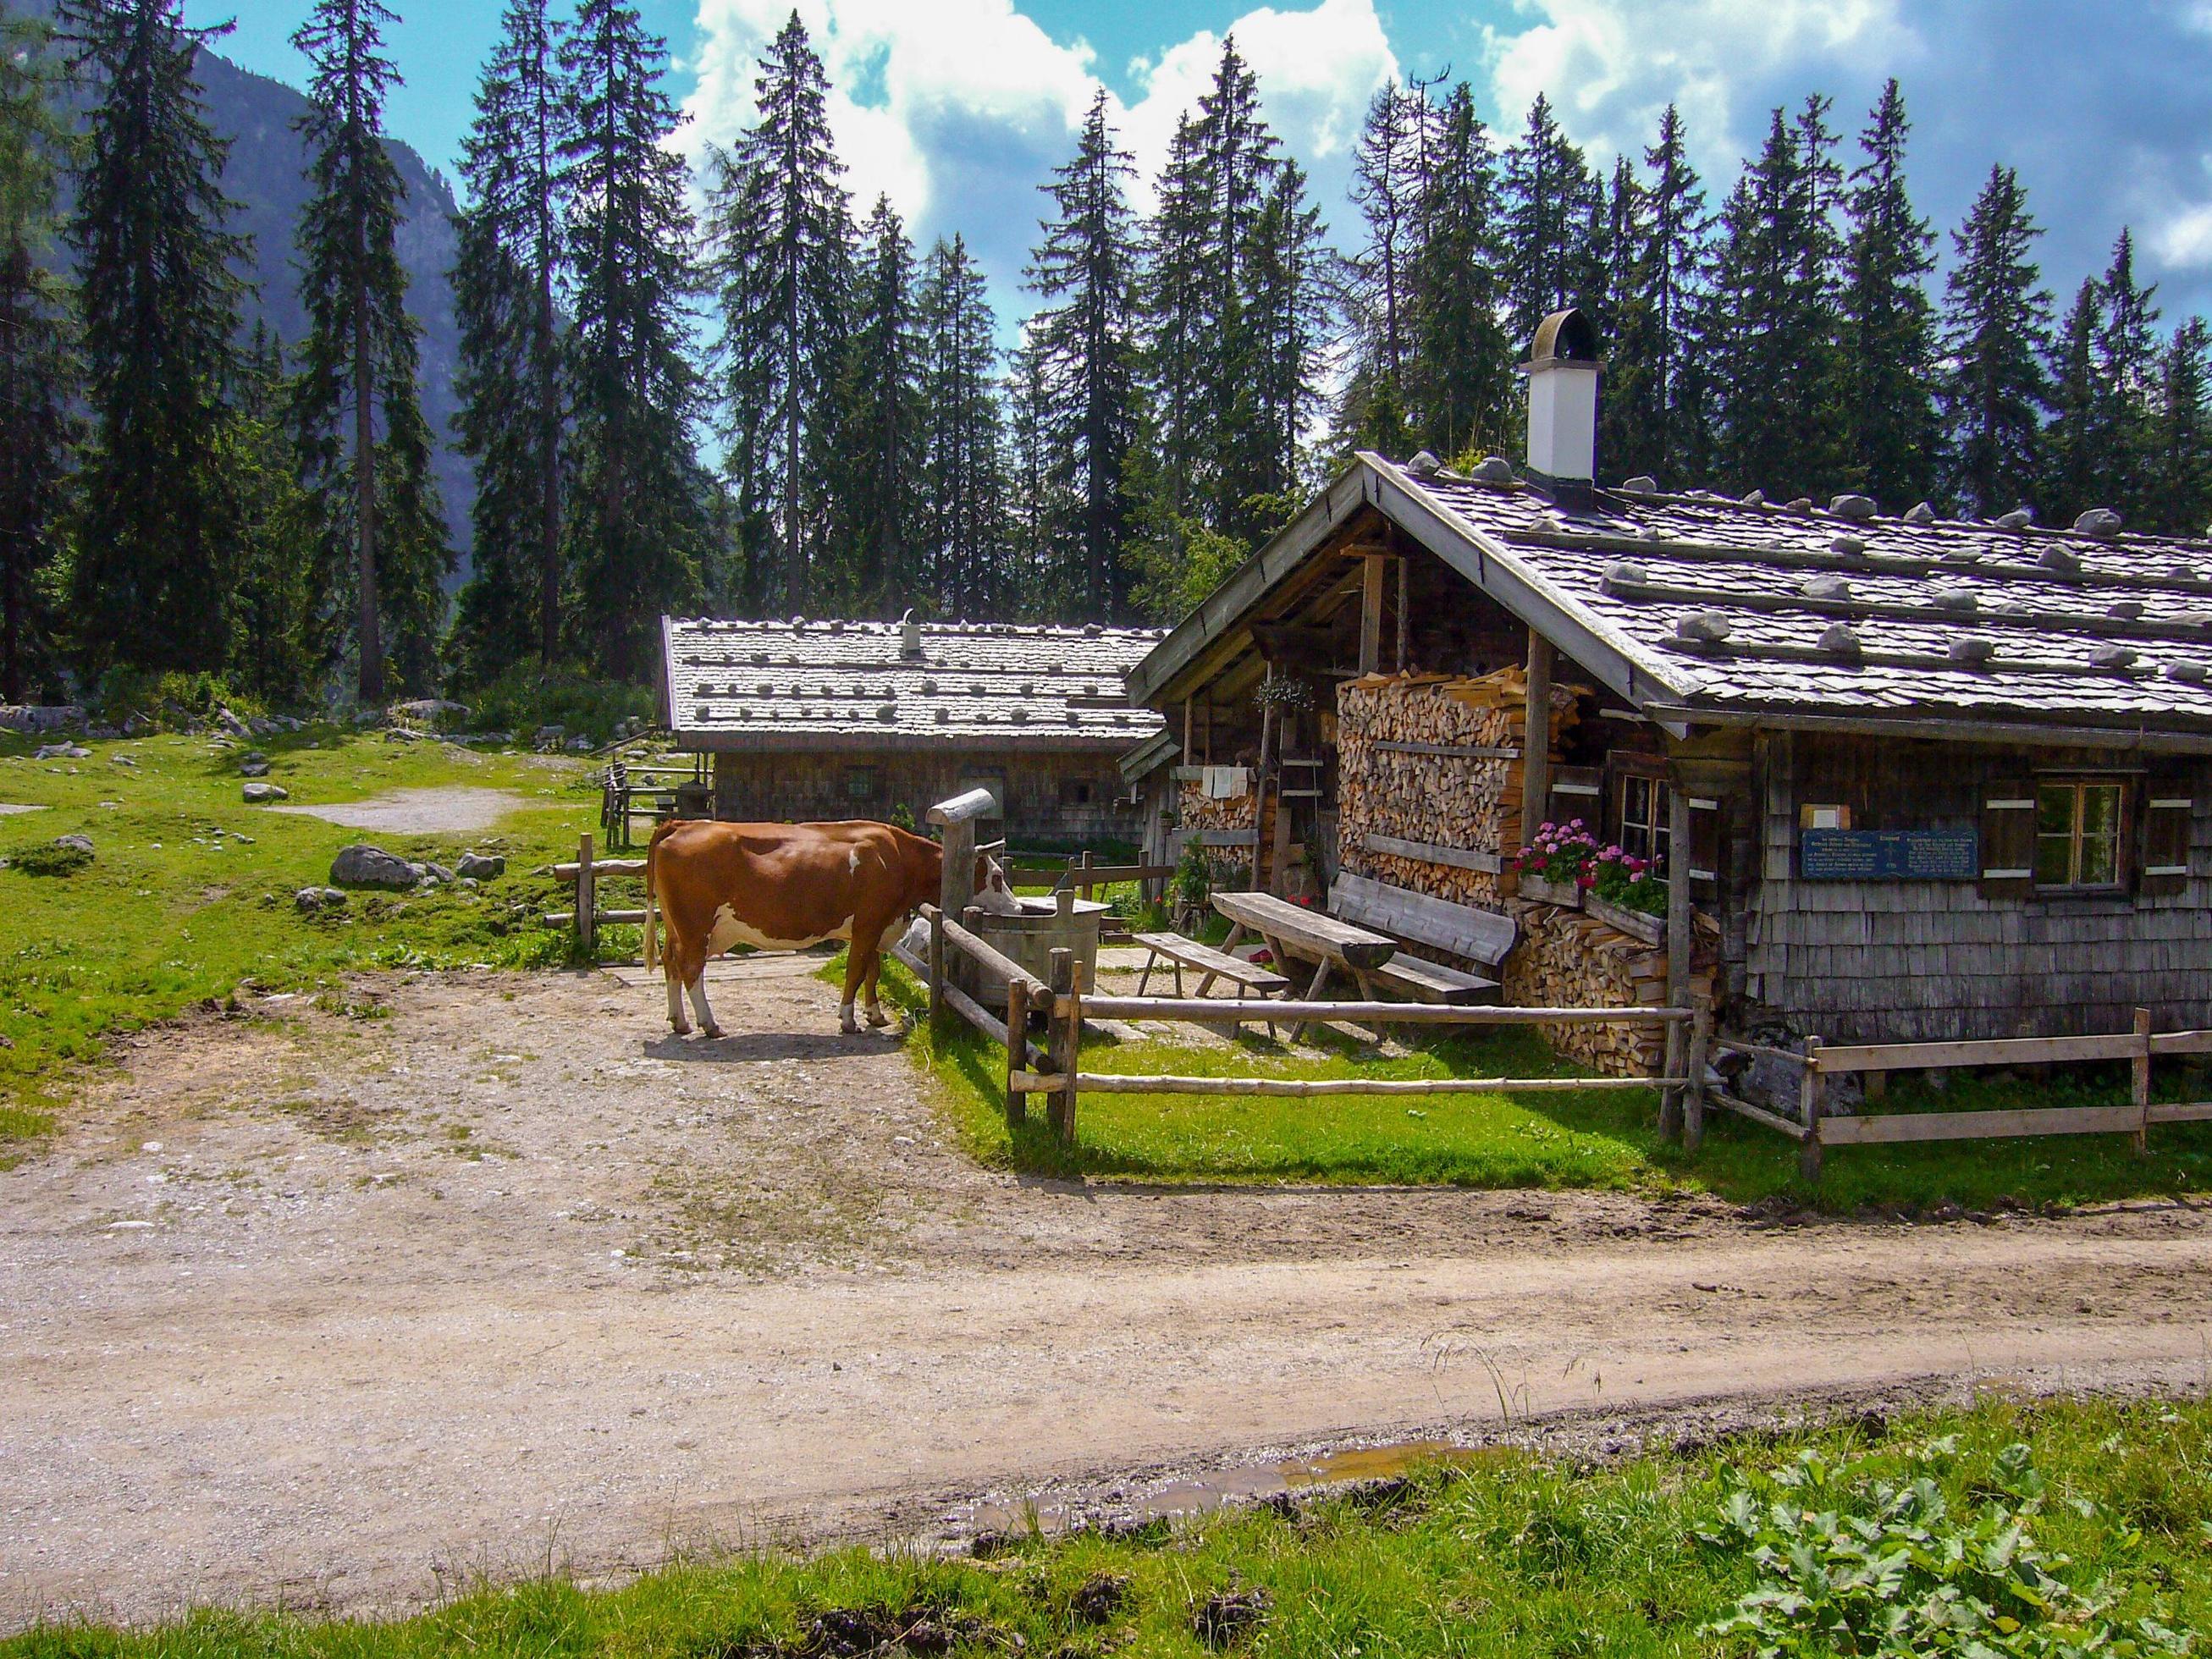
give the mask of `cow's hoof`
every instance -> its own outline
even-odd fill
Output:
[[[878,1007],[872,1007],[866,1013],[866,1022],[871,1027],[882,1028],[890,1024],[890,1018]]]
[[[708,1040],[716,1040],[724,1036],[725,1031],[717,1024],[709,1024],[702,1028],[702,1036]]]
[[[687,1036],[690,1034],[692,1028],[689,1024],[678,1024],[672,1026],[672,1034],[679,1037]]]

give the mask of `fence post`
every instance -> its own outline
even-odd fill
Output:
[[[941,908],[932,905],[929,908],[928,975],[929,1015],[933,1035],[942,1031],[945,1002],[944,993],[945,959],[944,927],[945,919]]]
[[[1006,1120],[1010,1137],[1018,1133],[1026,1122],[1027,1099],[1025,1092],[1015,1086],[1014,1075],[1028,1070],[1028,1046],[1026,1036],[1028,1020],[1029,984],[1025,979],[1015,978],[1008,981],[1006,1013],[1008,1082],[1005,1104]]]
[[[1095,860],[1095,855],[1092,850],[1086,848],[1081,853],[1079,863],[1080,868],[1077,884],[1079,896],[1086,902],[1093,898],[1093,887],[1090,877]]]
[[[1063,948],[1051,951],[1049,957],[1052,1002],[1048,1024],[1053,1036],[1050,1046],[1053,1068],[1061,1075],[1061,1087],[1050,1097],[1048,1116],[1053,1133],[1064,1143],[1072,1142],[1074,1134],[1077,1091],[1074,1080],[1079,1064],[1080,1010],[1077,997],[1073,952]]]
[[[595,919],[596,883],[593,867],[593,836],[587,832],[580,836],[574,925],[580,953],[588,962],[595,953]]]
[[[1819,1036],[1808,1036],[1804,1047],[1805,1065],[1801,1081],[1801,1114],[1806,1131],[1800,1152],[1801,1176],[1809,1184],[1817,1183],[1820,1177],[1824,1152],[1819,1136],[1826,1079],[1818,1064],[1822,1041]]]
[[[2132,1139],[2138,1155],[2148,1155],[2148,1131],[2151,1088],[2151,1046],[2152,1015],[2148,1009],[2136,1008],[2134,1017],[2134,1032],[2141,1046],[2132,1060],[2132,1098],[2136,1115],[2136,1125]]]
[[[1688,1046],[1687,1082],[1683,1098],[1683,1145],[1686,1153],[1695,1154],[1702,1146],[1707,1062],[1712,1037],[1713,1012],[1711,998],[1697,999]]]

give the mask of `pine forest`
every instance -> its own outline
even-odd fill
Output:
[[[194,64],[220,32],[186,27],[178,0],[58,0],[52,15],[0,18],[0,698],[60,698],[137,674],[207,673],[266,702],[377,702],[551,671],[646,679],[662,612],[1129,623],[1175,621],[1280,526],[1355,449],[1462,460],[1519,451],[1518,362],[1547,313],[1582,307],[1604,342],[1601,477],[1782,497],[1848,491],[1978,518],[2028,507],[2045,523],[2106,506],[2137,529],[2201,536],[2212,519],[2212,326],[2165,315],[2123,227],[2103,270],[2055,295],[2038,264],[2039,226],[2017,172],[1996,163],[1960,224],[1940,229],[1911,200],[1909,106],[1894,80],[1860,118],[1816,92],[1778,110],[1734,179],[1700,179],[1681,116],[1669,106],[1635,153],[1594,161],[1540,96],[1517,125],[1487,125],[1469,84],[1408,81],[1372,94],[1346,201],[1324,203],[1264,114],[1266,90],[1231,40],[1151,179],[1141,179],[1102,87],[1038,194],[1022,292],[996,295],[957,229],[921,246],[892,200],[855,201],[830,125],[832,86],[796,13],[758,61],[751,125],[687,166],[665,48],[623,0],[509,0],[462,152],[454,286],[459,416],[442,431],[422,411],[418,327],[394,240],[406,192],[386,148],[393,14],[379,0],[315,0],[294,40],[309,66],[306,206],[292,251],[307,331],[289,340],[252,325],[235,216]],[[466,547],[452,544],[433,463],[450,446],[474,468]]]

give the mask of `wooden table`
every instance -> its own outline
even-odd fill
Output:
[[[1279,966],[1285,966],[1292,955],[1317,963],[1314,977],[1304,994],[1308,1001],[1320,999],[1332,974],[1341,969],[1369,993],[1368,971],[1389,961],[1398,950],[1397,941],[1267,894],[1254,892],[1216,892],[1211,896],[1214,908],[1234,925],[1224,950],[1232,949],[1249,932],[1266,941]],[[1301,1028],[1293,1027],[1291,1035],[1295,1039]]]

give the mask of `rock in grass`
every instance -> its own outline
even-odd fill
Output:
[[[452,868],[435,863],[426,863],[418,866],[423,878],[438,884],[450,884],[456,879],[455,872]]]
[[[505,867],[504,855],[471,851],[463,854],[458,864],[458,872],[461,877],[481,880],[502,876]]]
[[[374,845],[356,843],[341,849],[331,865],[330,880],[332,885],[405,890],[416,885],[418,872],[410,862]]]
[[[289,791],[280,786],[263,781],[246,781],[242,787],[243,799],[246,804],[267,804],[289,799]]]
[[[80,833],[74,833],[56,838],[53,844],[58,848],[73,850],[89,857],[94,851],[94,842],[88,836]]]
[[[344,908],[348,901],[348,895],[339,888],[311,885],[299,890],[295,895],[295,905],[302,913],[313,914]]]
[[[1267,1617],[1272,1607],[1272,1599],[1266,1589],[1255,1588],[1241,1591],[1224,1591],[1208,1597],[1196,1610],[1192,1620],[1193,1634],[1206,1646],[1217,1650],[1235,1645],[1252,1633]]]

